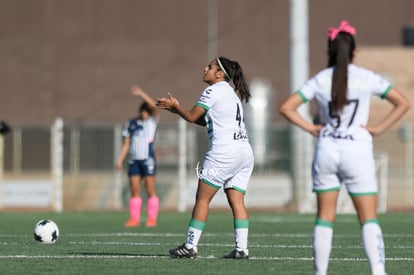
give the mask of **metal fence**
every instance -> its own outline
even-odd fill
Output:
[[[125,172],[118,174],[114,172],[114,164],[121,147],[121,126],[105,127],[90,127],[71,125],[65,125],[63,132],[63,210],[90,210],[123,209],[129,195],[128,184]],[[259,208],[290,208],[295,207],[293,182],[290,176],[291,167],[290,150],[291,146],[288,128],[280,127],[266,127],[264,138],[260,137],[265,146],[256,157],[257,161],[248,194],[248,206]],[[188,126],[185,131],[186,139],[186,184],[180,186],[179,171],[179,124],[161,125],[158,130],[156,143],[158,167],[158,190],[163,208],[176,208],[180,197],[180,188],[186,188],[186,205],[191,205],[196,184],[195,170],[197,162],[201,162],[208,147],[208,141],[205,129],[194,126]],[[4,137],[3,174],[4,179],[33,179],[49,177],[52,163],[50,127],[25,127],[23,128],[14,128],[12,132]],[[389,210],[414,208],[413,165],[413,154],[412,131],[410,125],[405,125],[400,129],[392,130],[374,140],[375,153],[387,156],[388,163],[386,168],[379,165],[379,169],[387,169],[387,189],[386,203]],[[253,148],[255,148],[255,136],[253,131],[250,136]],[[218,199],[212,205],[223,206],[223,202]]]

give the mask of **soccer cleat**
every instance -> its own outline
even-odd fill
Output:
[[[157,223],[156,220],[150,220],[150,219],[146,221],[146,226],[149,227],[155,227]]]
[[[140,226],[140,222],[137,220],[135,220],[131,219],[127,221],[124,225],[126,227],[138,227]]]
[[[186,258],[193,259],[197,257],[197,253],[196,249],[192,248],[186,248],[185,243],[176,248],[169,250],[170,256],[173,258]]]
[[[243,250],[239,250],[235,249],[228,254],[224,256],[224,258],[229,259],[249,259],[248,251],[247,249]]]

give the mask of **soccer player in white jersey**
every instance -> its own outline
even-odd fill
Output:
[[[133,86],[131,89],[133,95],[140,97],[144,100],[139,109],[138,116],[127,121],[122,132],[124,139],[122,149],[115,167],[117,171],[121,171],[124,160],[129,153],[128,169],[128,173],[130,184],[131,196],[129,204],[130,219],[125,223],[125,227],[135,227],[140,225],[141,209],[142,204],[141,191],[141,182],[143,178],[148,198],[147,203],[148,216],[145,226],[150,227],[156,226],[159,206],[159,199],[156,192],[156,162],[154,144],[159,118],[159,112],[154,99],[152,98],[139,87]]]
[[[361,225],[363,246],[370,265],[372,274],[380,275],[385,274],[385,261],[384,246],[381,228],[377,218],[377,185],[373,152],[372,138],[381,134],[392,126],[406,113],[410,106],[405,96],[393,88],[385,79],[371,71],[355,66],[352,62],[355,52],[355,29],[344,20],[338,28],[330,28],[328,35],[328,67],[319,72],[305,83],[300,89],[285,100],[280,107],[280,113],[291,122],[318,138],[315,150],[312,173],[313,177],[313,189],[317,197],[317,215],[314,228],[313,249],[315,274],[327,274],[333,234],[333,225],[336,215],[336,206],[341,182],[345,185],[353,201]],[[371,95],[376,95],[388,101],[393,107],[378,125],[367,125]],[[314,124],[304,119],[297,111],[298,106],[315,98],[319,112],[320,124]]]
[[[241,67],[238,62],[230,60],[224,57],[219,57],[211,61],[209,65],[204,68],[203,81],[209,85],[203,92],[196,104],[189,110],[184,109],[171,94],[163,98],[159,98],[157,104],[160,108],[176,113],[189,122],[198,124],[207,127],[210,144],[209,150],[206,154],[199,177],[196,199],[188,229],[187,241],[182,245],[169,251],[172,258],[195,258],[197,254],[197,246],[208,217],[209,203],[219,189],[223,187],[233,214],[234,222],[235,249],[223,257],[237,259],[248,259],[248,232],[249,224],[248,215],[244,202],[244,197],[254,165],[253,153],[246,133],[242,103],[243,99],[246,103],[250,97],[250,92]],[[230,81],[234,83],[234,88],[230,85]]]

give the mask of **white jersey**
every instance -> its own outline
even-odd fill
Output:
[[[144,121],[135,118],[131,119],[126,122],[122,132],[122,136],[125,137],[130,138],[130,147],[129,152],[130,158],[130,162],[134,160],[143,160],[151,158],[155,158],[154,144],[157,127],[159,121],[159,117],[151,117]]]
[[[217,146],[233,146],[237,143],[242,142],[248,142],[248,138],[244,122],[243,106],[239,98],[227,81],[221,81],[206,88],[202,94],[196,105],[206,109],[205,119],[209,137],[211,149]]]
[[[242,103],[228,82],[223,81],[206,87],[196,105],[206,109],[205,119],[210,141],[210,149],[206,154],[200,174],[200,179],[211,186],[217,189],[223,187],[225,189],[232,188],[245,194],[254,165],[254,159],[252,150],[248,140],[247,132],[245,128]]]
[[[313,182],[313,191],[318,192],[330,190],[339,190],[341,183],[345,184],[350,195],[367,194],[373,194],[377,192],[376,172],[372,146],[372,137],[368,131],[360,125],[367,125],[369,115],[371,95],[385,97],[391,88],[389,82],[371,71],[352,65],[348,65],[348,88],[347,97],[348,101],[341,113],[336,114],[331,111],[331,87],[333,68],[328,68],[321,71],[303,85],[298,92],[305,102],[315,98],[318,105],[320,121],[324,126],[321,130],[316,147],[312,168]]]
[[[307,81],[297,92],[305,102],[315,98],[318,105],[320,124],[326,125],[321,129],[320,138],[329,137],[338,140],[353,140],[365,142],[372,142],[372,138],[368,131],[360,126],[366,125],[369,117],[371,95],[376,95],[384,98],[391,88],[390,83],[380,76],[371,71],[350,64],[348,67],[348,95],[347,93],[348,102],[340,114],[334,114],[331,110],[331,89],[333,69],[332,67],[323,70]]]

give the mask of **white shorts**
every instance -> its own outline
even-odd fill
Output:
[[[200,173],[200,179],[211,186],[218,189],[223,186],[225,190],[231,188],[245,193],[254,167],[254,159],[252,150],[250,145],[248,142],[238,143],[238,146],[224,146],[216,148],[207,152],[204,160],[202,169]]]
[[[373,152],[372,144],[366,143],[359,143],[355,141],[345,141],[332,140],[329,138],[323,138],[317,145],[313,162],[312,177],[313,175],[313,192],[323,192],[333,190],[339,190],[341,183],[345,184],[348,191],[351,195],[375,194],[378,190],[377,183],[375,162]]]

